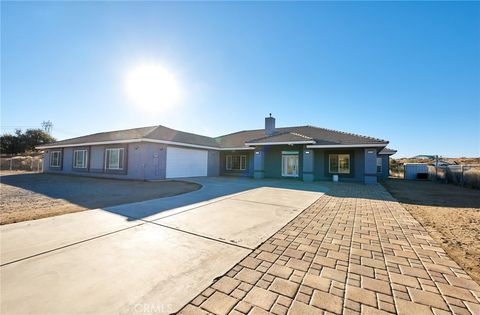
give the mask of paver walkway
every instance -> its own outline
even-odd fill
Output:
[[[380,185],[367,186],[363,185],[340,183],[332,186],[332,190],[307,209],[200,294],[181,310],[180,314],[203,314],[207,313],[224,314],[320,314],[324,313],[347,314],[385,314],[389,313],[408,314],[480,314],[480,288],[443,250],[428,234],[424,228]]]

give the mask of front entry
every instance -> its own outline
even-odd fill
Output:
[[[298,177],[299,159],[298,152],[293,152],[286,151],[282,152],[282,176],[287,177]]]

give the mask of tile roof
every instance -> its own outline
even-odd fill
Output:
[[[218,143],[213,138],[196,134],[184,132],[176,130],[159,125],[145,136],[144,138],[158,140],[162,140],[183,143],[197,145],[213,147],[219,147]]]
[[[265,136],[257,139],[248,140],[244,142],[251,143],[270,143],[295,142],[304,142],[302,143],[308,142],[315,143],[315,141],[310,137],[300,134],[292,132],[275,132],[275,133],[269,136]]]
[[[176,142],[186,144],[216,148],[238,148],[247,147],[244,143],[274,143],[307,141],[312,140],[317,145],[339,145],[388,144],[388,141],[374,138],[312,126],[302,126],[277,128],[274,134],[266,137],[264,129],[250,130],[242,131],[213,138],[196,134],[184,132],[169,128],[160,125],[156,126],[98,133],[60,141],[39,147],[39,148],[66,145],[71,145],[111,141],[146,139]]]
[[[292,127],[276,128],[276,132],[274,136],[282,134],[295,134],[300,136],[298,137],[292,137],[293,140],[303,137],[314,139],[316,145],[347,145],[370,144],[386,144],[389,142],[384,140],[360,135],[311,126],[298,126],[296,127]],[[256,130],[250,130],[238,132],[218,137],[216,139],[222,147],[243,147],[245,142],[256,141],[263,138],[266,138],[264,129],[260,129]],[[283,136],[278,138],[277,142],[282,142],[283,138],[290,137],[292,136]],[[275,141],[267,141],[271,143]],[[274,137],[273,140],[277,140]]]
[[[88,143],[125,140],[138,139],[142,138],[158,126],[152,126],[150,127],[146,127],[114,131],[97,133],[89,135],[78,137],[50,143],[45,146],[58,145],[68,145]]]
[[[379,153],[379,154],[392,155],[396,153],[397,152],[396,150],[385,147],[385,148],[382,149]]]

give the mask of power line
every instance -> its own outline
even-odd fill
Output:
[[[36,128],[34,127],[38,128],[40,126],[36,125],[2,125],[0,126],[2,129],[11,128]]]

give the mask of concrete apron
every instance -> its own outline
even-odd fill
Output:
[[[211,283],[213,279],[223,274],[265,240],[320,197],[323,193],[289,189],[263,187],[182,207],[144,218],[140,221],[125,220],[122,216],[100,210],[95,210],[11,225],[2,228],[1,304],[3,313],[70,314],[171,313],[176,311]]]

